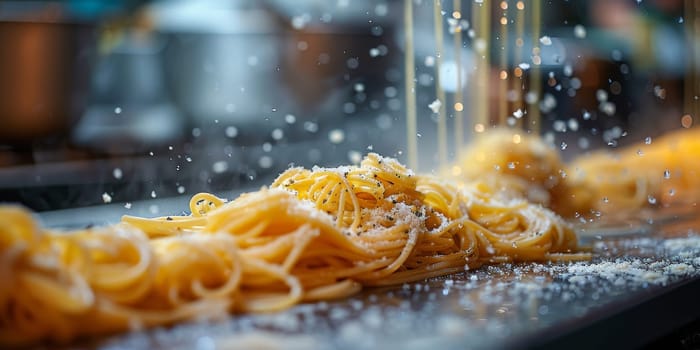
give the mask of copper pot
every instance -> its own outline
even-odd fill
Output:
[[[26,143],[38,138],[57,135],[67,132],[72,124],[81,113],[85,103],[90,51],[85,43],[89,42],[91,30],[87,25],[52,22],[34,22],[28,21],[0,22],[0,143]]]

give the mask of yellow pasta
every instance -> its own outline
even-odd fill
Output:
[[[513,192],[523,196],[532,202],[541,204],[552,209],[563,216],[570,216],[582,206],[571,204],[582,200],[576,195],[582,195],[572,191],[567,181],[567,168],[556,149],[537,136],[522,130],[501,128],[489,130],[476,139],[473,144],[466,148],[456,163],[445,175],[453,177],[463,181],[488,181],[495,187],[502,191]]]
[[[508,261],[534,261],[588,259],[590,255],[578,252],[576,238],[570,226],[548,209],[531,203],[516,193],[502,192],[491,183],[452,183],[436,177],[414,174],[395,160],[370,153],[359,166],[305,169],[292,167],[279,176],[269,187],[243,195],[229,202],[210,194],[196,194],[190,201],[191,215],[151,218],[124,217],[118,225],[68,232],[57,232],[39,227],[29,211],[15,206],[0,206],[0,260],[0,345],[32,344],[41,341],[66,342],[81,336],[117,332],[207,317],[217,317],[224,313],[276,311],[307,301],[341,298],[354,294],[364,286],[392,285],[476,268],[484,264]]]
[[[566,217],[577,215],[596,215],[631,212],[653,204],[667,205],[672,203],[697,201],[700,197],[700,128],[675,131],[658,138],[615,150],[597,151],[579,156],[569,164],[564,163],[556,150],[537,137],[518,130],[500,129],[490,130],[464,151],[462,156],[452,168],[444,172],[447,176],[463,181],[486,181],[500,192],[526,197],[529,201],[541,204]]]
[[[616,151],[600,151],[575,159],[570,166],[570,188],[576,188],[580,192],[587,191],[589,198],[583,209],[606,213],[635,210],[651,204],[667,205],[672,203],[695,202],[700,198],[700,128],[676,130],[656,139],[649,139]]]

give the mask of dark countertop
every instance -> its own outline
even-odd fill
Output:
[[[700,291],[700,208],[687,206],[647,211],[623,220],[603,221],[579,227],[582,242],[594,246],[594,261],[558,264],[508,264],[491,266],[426,281],[385,288],[368,288],[358,295],[346,300],[303,304],[279,313],[229,316],[223,320],[197,322],[103,338],[83,344],[86,348],[121,349],[157,348],[168,349],[244,349],[253,348],[276,349],[368,349],[391,348],[414,349],[587,348],[636,348],[655,344],[673,348],[699,348],[697,341],[700,331],[700,305],[697,301]],[[128,211],[123,204],[41,213],[44,223],[51,226],[75,226],[113,222],[122,214],[154,216],[179,213],[187,207],[187,197],[134,203]]]

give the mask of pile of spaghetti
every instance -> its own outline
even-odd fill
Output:
[[[599,150],[579,156],[569,163],[563,162],[558,151],[539,137],[511,129],[494,129],[479,137],[463,154],[453,167],[445,172],[448,177],[454,177],[462,181],[474,179],[486,179],[497,186],[519,194],[534,203],[538,203],[565,217],[618,214],[627,214],[648,206],[696,203],[700,198],[700,128],[675,130],[656,139],[650,138],[620,149]]]
[[[482,182],[455,184],[429,176],[416,175],[394,160],[370,153],[359,166],[305,169],[289,168],[270,186],[228,202],[209,194],[197,194],[190,200],[191,215],[151,218],[126,217],[117,225],[70,232],[58,232],[40,227],[29,211],[11,205],[0,208],[0,345],[30,344],[45,340],[65,342],[80,336],[109,333],[202,318],[217,317],[230,312],[278,311],[304,301],[340,298],[356,293],[363,286],[391,285],[458,272],[497,262],[589,259],[590,255],[577,251],[576,235],[558,215],[517,195]]]

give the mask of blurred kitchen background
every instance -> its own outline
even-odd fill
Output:
[[[117,1],[77,0],[73,1],[0,1],[0,202],[17,202],[39,211],[189,195],[202,191],[228,192],[260,187],[292,164],[331,166],[358,162],[369,150],[405,160],[406,138],[405,118],[403,1],[375,0],[225,0]],[[541,132],[548,141],[560,146],[565,157],[601,147],[616,147],[694,123],[697,85],[695,57],[700,57],[693,33],[700,30],[694,19],[699,1],[663,0],[542,1],[541,38],[527,37],[533,21],[525,23],[524,51],[538,41],[542,44],[541,96],[527,104],[542,111]],[[474,79],[474,38],[469,34],[472,6],[491,6],[494,72],[498,72],[498,50],[516,45],[515,24],[507,27],[509,41],[499,42],[499,18],[505,15],[514,21],[517,1],[463,0],[461,20],[454,21],[452,1],[442,1],[445,37],[441,83],[449,96],[457,90],[452,35],[457,25],[464,34],[460,51],[467,118]],[[422,171],[434,170],[436,115],[428,106],[436,99],[434,81],[436,51],[433,27],[433,1],[415,0],[415,52],[419,145]],[[507,58],[508,71],[532,65],[529,54],[523,59]],[[508,118],[517,118],[517,112],[510,109]],[[453,108],[447,108],[447,118],[453,118]],[[489,93],[496,104],[495,90]]]

